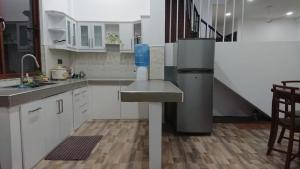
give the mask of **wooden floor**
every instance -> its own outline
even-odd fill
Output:
[[[275,152],[270,156],[266,156],[267,139],[269,135],[268,125],[228,124],[215,124],[212,136],[197,136],[177,135],[169,131],[164,131],[163,142],[163,169],[280,169],[284,168],[284,163],[285,155]],[[145,121],[134,121],[110,120],[108,121],[91,121],[84,124],[74,135],[103,135],[104,137],[95,148],[87,161],[41,161],[36,167],[36,169],[148,169],[148,123]],[[298,158],[293,161],[291,169],[300,169],[300,160]],[[285,140],[281,147],[285,147],[286,142]],[[296,152],[298,145],[295,145]]]

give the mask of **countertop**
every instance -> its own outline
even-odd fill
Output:
[[[157,80],[149,80],[147,81],[136,81],[134,82],[125,89],[120,92],[121,94],[121,101],[124,102],[183,102],[183,91],[182,91],[169,81]]]
[[[0,88],[0,107],[10,107],[22,104],[41,99],[45,98],[62,93],[79,88],[87,86],[88,84],[93,85],[103,85],[107,84],[124,85],[128,85],[134,81],[134,79],[112,78],[102,78],[100,79],[93,78],[89,79],[71,79],[64,81],[49,81],[56,83],[52,85],[43,86],[35,88],[19,89],[21,88]]]

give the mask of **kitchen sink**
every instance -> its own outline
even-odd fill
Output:
[[[22,84],[10,86],[4,87],[5,88],[35,88],[44,86],[53,85],[57,83],[46,82],[42,82],[42,83],[25,84],[21,85]]]

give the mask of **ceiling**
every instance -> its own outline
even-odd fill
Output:
[[[245,0],[245,18],[253,18],[258,19],[273,20],[277,19],[294,18],[300,18],[300,0],[252,0],[254,1],[250,2],[247,0]],[[235,19],[236,18],[241,18],[242,16],[242,0],[235,0],[236,1]],[[219,0],[218,20],[221,21],[224,19],[224,0]],[[227,8],[226,12],[233,12],[233,0],[227,0]],[[216,2],[216,0],[213,0],[213,18],[215,18]],[[286,16],[285,14],[290,11],[292,11],[295,13],[291,16]]]

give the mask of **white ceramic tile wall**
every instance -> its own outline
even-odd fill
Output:
[[[164,47],[151,47],[150,52],[150,79],[164,79],[164,56],[165,58],[164,54],[165,50]]]
[[[129,53],[128,54],[116,52],[108,52],[106,53],[72,53],[72,67],[74,68],[75,72],[84,71],[87,75],[88,78],[134,78],[136,77],[134,61],[134,55]]]

